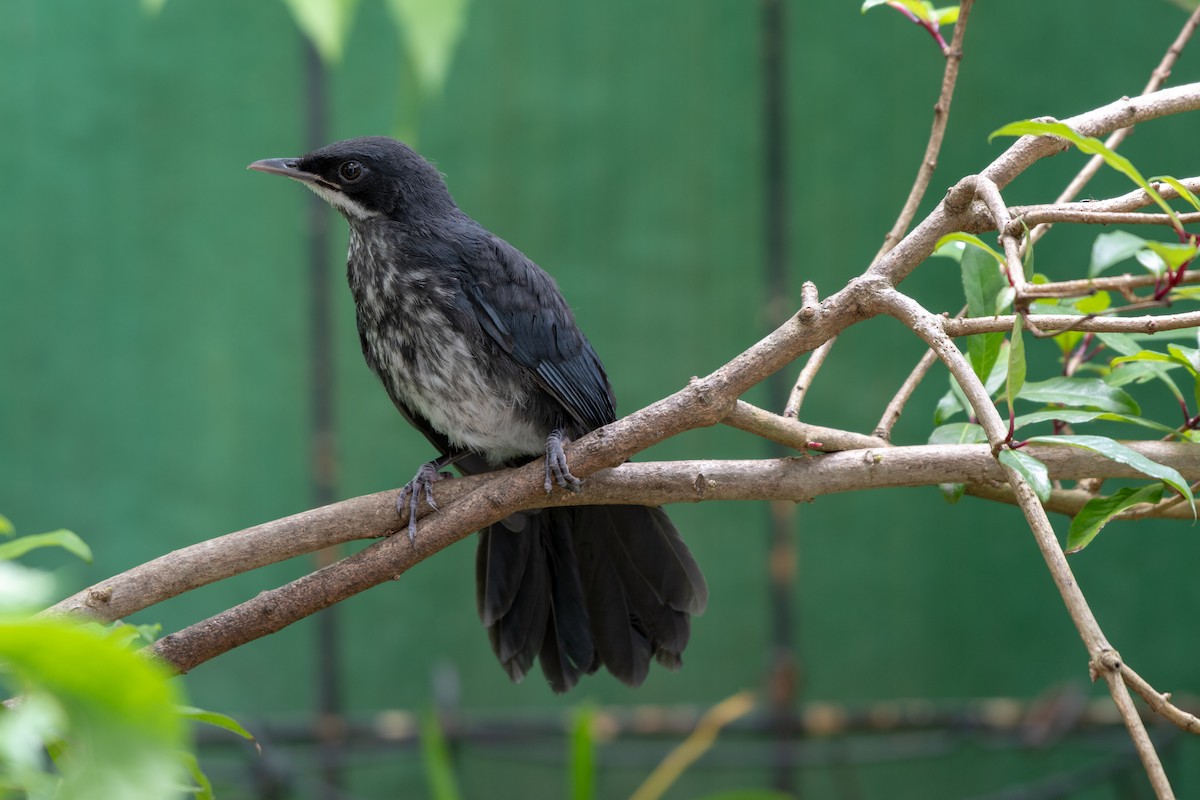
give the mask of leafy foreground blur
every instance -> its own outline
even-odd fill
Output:
[[[63,530],[0,542],[0,691],[13,699],[0,708],[0,798],[141,800],[191,795],[204,800],[214,795],[193,754],[188,719],[213,724],[250,738],[244,729],[228,717],[184,706],[182,686],[167,667],[136,652],[135,647],[153,640],[153,630],[143,626],[103,626],[93,622],[80,623],[61,617],[33,616],[50,598],[55,583],[48,573],[16,564],[13,560],[37,548],[58,547],[90,562],[91,550],[75,533]],[[13,525],[0,515],[0,536],[13,537]]]

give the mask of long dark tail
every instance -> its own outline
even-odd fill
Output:
[[[542,670],[554,691],[565,692],[577,683],[581,675],[596,672],[603,665],[622,682],[637,687],[646,677],[652,657],[671,669],[679,668],[690,633],[690,617],[705,610],[708,589],[699,568],[667,515],[659,508],[622,505],[548,509],[517,514],[481,532],[477,552],[477,605],[494,651],[513,682],[522,680],[538,656]]]

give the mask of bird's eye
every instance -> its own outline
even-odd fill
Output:
[[[364,169],[362,164],[358,161],[350,160],[341,164],[339,168],[339,174],[342,179],[347,182],[352,182],[356,181],[362,176]]]

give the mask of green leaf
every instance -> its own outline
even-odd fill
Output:
[[[1176,230],[1182,230],[1177,215],[1157,191],[1141,174],[1127,158],[1113,151],[1097,138],[1083,136],[1064,123],[1027,120],[1007,124],[989,135],[989,141],[998,136],[1054,136],[1065,139],[1075,145],[1080,151],[1089,155],[1099,155],[1107,165],[1126,176],[1145,191],[1171,219]]]
[[[934,249],[936,253],[952,243],[959,243],[979,249],[991,255],[998,265],[1003,265],[1005,261],[1004,256],[975,235],[961,232],[954,232],[943,236],[936,244]],[[964,248],[963,256],[967,250]]]
[[[995,315],[998,295],[1006,285],[994,258],[980,248],[968,248],[962,256],[961,269],[964,292],[970,317],[983,317]],[[1004,337],[1002,332],[971,335],[967,337],[969,359],[976,374],[982,381],[987,379],[998,356]]]
[[[0,561],[16,559],[35,549],[47,547],[60,547],[75,555],[86,562],[91,563],[93,559],[92,553],[84,541],[74,533],[64,529],[51,532],[21,537],[4,543],[0,543]]]
[[[180,717],[187,720],[213,726],[233,733],[253,743],[260,754],[262,750],[261,746],[255,737],[235,719],[227,715],[191,706],[178,706],[176,710]]]
[[[439,721],[434,711],[428,710],[421,715],[420,738],[423,764],[430,797],[434,800],[459,800],[460,794],[454,773],[449,750]]]
[[[1166,243],[1154,241],[1147,241],[1146,246],[1163,260],[1167,267],[1174,271],[1179,269],[1183,265],[1193,260],[1197,253],[1197,246],[1179,243]]]
[[[1058,408],[1017,416],[1014,422],[1014,431],[1032,425],[1049,421],[1059,421],[1069,424],[1081,424],[1098,420],[1131,424],[1168,434],[1177,434],[1176,429],[1143,417],[1077,409]]]
[[[951,505],[955,504],[961,499],[965,492],[965,484],[961,483],[944,483],[938,485],[939,491],[946,502]]]
[[[933,445],[954,444],[974,444],[986,442],[988,438],[980,425],[973,423],[960,422],[943,425],[936,428],[930,433],[928,443]]]
[[[1090,500],[1073,519],[1068,532],[1065,554],[1073,554],[1085,548],[1111,519],[1129,507],[1142,503],[1156,503],[1161,500],[1163,492],[1163,483],[1157,483],[1138,488],[1122,488],[1109,497],[1101,497]]]
[[[1098,314],[1108,309],[1111,305],[1111,299],[1109,293],[1105,291],[1098,291],[1095,294],[1081,298],[1075,301],[1075,306],[1078,311],[1086,315],[1091,315]]]
[[[934,18],[939,26],[956,24],[959,16],[960,6],[947,6],[949,7],[937,8],[934,9]]]
[[[0,612],[33,609],[43,605],[51,599],[55,590],[55,583],[52,575],[42,571],[28,568],[13,562],[0,560]]]
[[[215,800],[215,796],[211,782],[201,768],[195,755],[189,752],[181,752],[179,756],[195,786],[192,790],[195,800]]]
[[[387,6],[410,55],[422,94],[426,96],[438,96],[444,86],[454,54],[465,25],[468,0],[388,0]]]
[[[179,700],[179,689],[167,667],[128,650],[110,639],[58,618],[26,619],[0,618],[0,660],[6,665],[2,676],[8,691],[51,700],[61,711],[56,737],[66,741],[65,753],[56,761],[62,782],[54,796],[58,800],[84,800],[92,798],[173,798],[183,778],[178,752],[187,744],[186,730],[174,710]],[[0,713],[0,728],[23,710]],[[0,748],[10,742],[0,733]]]
[[[1197,210],[1200,210],[1200,199],[1178,180],[1173,177],[1164,175],[1165,176],[1157,176],[1149,179],[1151,183],[1159,182],[1166,183],[1178,192],[1182,198]]]
[[[1011,336],[1008,358],[1008,367],[1006,385],[1006,397],[1010,416],[1013,415],[1014,402],[1024,386],[1026,374],[1026,364],[1024,352],[1022,334],[1024,317],[1018,313],[1015,318],[1014,325]]]
[[[1018,396],[1025,400],[1044,403],[1057,403],[1069,407],[1092,408],[1103,411],[1135,415],[1140,415],[1140,409],[1136,402],[1124,391],[1110,385],[1099,379],[1060,376],[1043,381],[1026,383]]]
[[[998,457],[1001,463],[1008,466],[1017,472],[1025,479],[1041,502],[1045,503],[1050,497],[1052,489],[1047,467],[1039,460],[1023,451],[1011,449],[1006,447],[1000,452]]]
[[[1039,436],[1027,440],[1031,442],[1067,445],[1090,450],[1109,459],[1126,465],[1148,476],[1161,480],[1187,499],[1195,515],[1195,503],[1190,487],[1177,470],[1171,467],[1155,462],[1126,446],[1106,437],[1092,436]]]
[[[571,724],[569,763],[570,800],[594,800],[597,780],[595,728],[597,716],[595,708],[589,705],[584,705],[573,712]]]
[[[1093,278],[1116,264],[1133,257],[1146,247],[1146,240],[1128,232],[1118,230],[1099,234],[1093,242],[1088,277]]]
[[[11,537],[15,535],[15,528],[11,522],[7,517],[0,515],[0,536]]]
[[[358,0],[284,0],[301,32],[310,40],[321,57],[328,64],[335,64],[340,61],[352,24]]]
[[[943,424],[946,420],[965,410],[958,399],[954,391],[950,390],[940,398],[935,407],[934,420],[935,426]]]

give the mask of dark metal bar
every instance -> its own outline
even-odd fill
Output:
[[[330,211],[320,198],[311,195],[308,208],[307,245],[309,297],[310,497],[314,508],[334,502],[336,483],[332,298],[328,275],[330,247]],[[335,606],[315,614],[316,736],[322,800],[337,800],[342,794],[342,748],[345,732],[341,691],[341,669],[338,637],[339,609]],[[305,140],[308,150],[325,144],[329,137],[328,71],[324,62],[310,41],[304,38],[305,118]],[[315,555],[319,567],[339,559],[338,548],[330,548]]]
[[[762,111],[762,152],[764,220],[764,282],[767,323],[774,329],[791,313],[788,273],[790,258],[788,230],[789,215],[786,68],[786,21],[784,0],[760,0]],[[795,712],[799,698],[800,667],[795,643],[794,588],[797,559],[795,535],[796,505],[791,503],[774,503],[770,505],[768,570],[771,643],[768,694],[777,745],[773,782],[775,788],[794,794],[798,791],[789,754],[800,729]],[[790,389],[789,379],[779,371],[768,382],[771,405],[782,411]],[[772,443],[768,445],[771,457],[786,456],[783,446]]]

